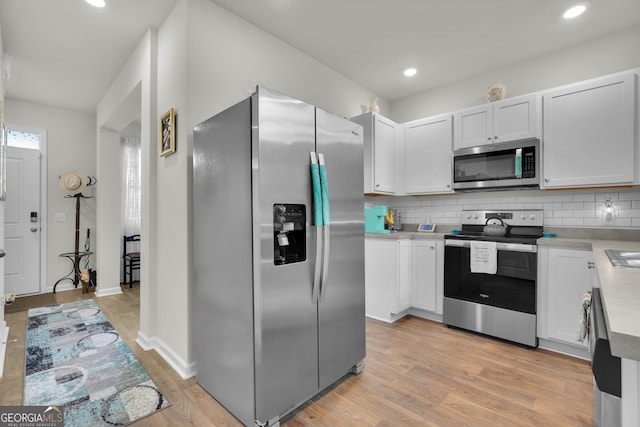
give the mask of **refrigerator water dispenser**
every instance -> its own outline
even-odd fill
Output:
[[[306,208],[304,204],[291,204],[279,203],[273,205],[274,260],[274,265],[280,265],[301,262],[306,261]]]

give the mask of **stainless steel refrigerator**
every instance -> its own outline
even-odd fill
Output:
[[[254,95],[194,127],[193,170],[195,297],[195,351],[197,382],[245,425],[278,425],[280,418],[347,374],[361,372],[365,355],[363,145],[361,126],[344,118],[259,86]]]

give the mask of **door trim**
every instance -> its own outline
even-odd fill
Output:
[[[39,294],[47,292],[47,236],[48,224],[47,201],[47,133],[46,129],[6,123],[7,130],[8,129],[39,134],[40,142],[40,219],[41,233],[40,240],[40,275]]]

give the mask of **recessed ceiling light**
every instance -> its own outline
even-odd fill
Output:
[[[104,0],[85,0],[87,3],[95,7],[99,7],[100,8],[105,7],[105,5],[106,5]]]
[[[581,2],[571,7],[564,12],[563,17],[563,18],[567,19],[571,19],[575,18],[579,16],[585,12],[589,4],[589,2]]]
[[[407,77],[411,77],[415,75],[416,75],[417,71],[415,68],[409,68],[405,70],[404,71],[404,75]]]

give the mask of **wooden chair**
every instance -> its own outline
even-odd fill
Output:
[[[128,243],[133,242],[140,242],[140,235],[138,234],[128,236],[126,234],[123,238],[123,254],[122,258],[123,262],[124,284],[127,280],[127,275],[129,278],[129,287],[132,288],[133,278],[133,270],[140,270],[140,252],[127,252],[127,247]]]

